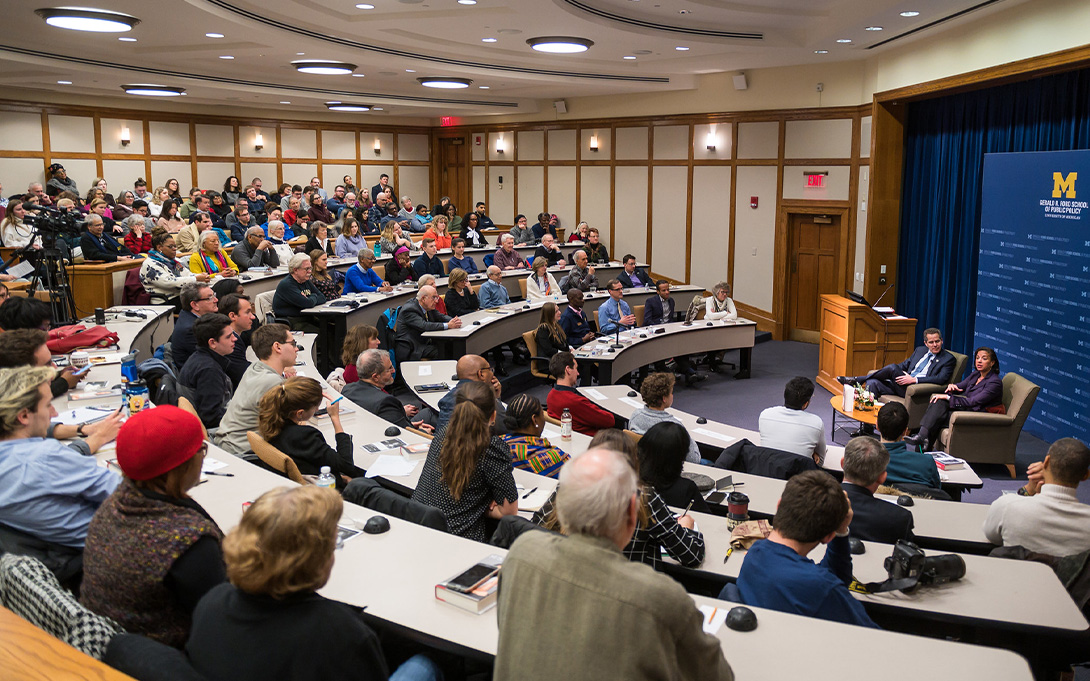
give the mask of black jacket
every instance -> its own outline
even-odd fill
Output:
[[[372,384],[365,381],[361,380],[348,384],[342,391],[343,396],[368,411],[401,428],[407,428],[413,426],[405,414],[403,405],[397,398]]]
[[[425,358],[433,359],[437,357],[437,353],[432,342],[422,336],[423,332],[444,330],[444,323],[452,318],[435,310],[425,313],[418,300],[414,299],[403,305],[397,319],[395,333],[395,351],[398,361],[418,361]]]
[[[190,389],[194,400],[194,406],[202,422],[206,428],[218,427],[233,393],[233,385],[227,373],[228,359],[207,348],[198,348],[186,361],[178,378],[180,384]]]
[[[179,314],[170,340],[171,344],[172,360],[176,369],[180,370],[196,349],[196,343],[193,331],[193,325],[198,317],[188,310],[184,310]]]
[[[755,445],[747,439],[743,439],[724,449],[714,464],[716,467],[740,472],[786,480],[799,473],[819,469],[817,465],[811,458],[780,450]]]
[[[94,261],[116,262],[120,256],[132,256],[131,251],[122,243],[117,242],[114,238],[104,231],[101,237],[96,237],[88,231],[81,236],[80,244],[85,260]]]
[[[850,530],[851,535],[862,540],[893,544],[900,539],[915,541],[912,532],[914,525],[913,516],[909,509],[875,498],[869,490],[853,483],[843,482],[842,485],[851,503],[853,514]]]
[[[282,279],[277,286],[273,299],[273,310],[275,316],[289,318],[301,316],[301,310],[317,306],[326,302],[326,297],[318,290],[311,278],[300,284],[289,274]]]
[[[458,317],[479,310],[480,306],[478,295],[473,292],[472,288],[467,286],[463,291],[464,295],[460,295],[451,288],[448,288],[444,298],[447,312],[451,317]]]
[[[334,476],[338,478],[338,488],[344,487],[339,480],[340,474],[356,477],[364,474],[354,466],[352,437],[345,433],[337,433],[335,437],[337,446],[335,450],[328,445],[322,432],[312,426],[288,423],[279,434],[268,442],[294,460],[303,475],[318,475],[322,466],[329,466]]]

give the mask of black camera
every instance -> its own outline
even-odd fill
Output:
[[[84,217],[77,211],[63,211],[55,208],[42,206],[34,206],[33,209],[41,211],[36,215],[28,212],[23,219],[25,224],[37,230],[38,234],[42,236],[44,241],[50,241],[59,236],[72,236],[77,237],[81,234],[84,221]]]
[[[884,559],[884,566],[890,581],[901,580],[915,580],[915,584],[901,590],[910,594],[921,585],[940,584],[958,580],[965,575],[966,567],[963,558],[955,554],[946,554],[928,557],[915,543],[900,540],[896,543],[892,555]]]

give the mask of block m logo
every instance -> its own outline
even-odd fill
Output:
[[[1053,172],[1054,187],[1052,193],[1052,198],[1060,198],[1062,193],[1067,199],[1072,199],[1076,198],[1075,183],[1077,176],[1077,172],[1071,172],[1065,178],[1061,172]]]

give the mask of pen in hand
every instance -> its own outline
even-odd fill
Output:
[[[691,508],[695,500],[691,499],[688,505],[684,511],[679,517],[685,517]]]

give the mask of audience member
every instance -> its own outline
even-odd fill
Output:
[[[105,227],[102,217],[92,212],[86,219],[85,226],[87,231],[81,237],[80,244],[85,260],[92,261],[115,262],[119,260],[127,260],[133,258],[133,253],[126,247],[118,242],[110,235],[104,232]]]
[[[549,361],[556,353],[570,350],[567,340],[568,335],[560,323],[562,312],[561,308],[552,302],[547,302],[542,306],[538,325],[534,333],[537,349],[536,356]],[[548,372],[548,366],[546,362],[544,365],[539,367],[542,372]]]
[[[531,302],[546,299],[555,296],[559,296],[560,288],[552,274],[548,270],[548,260],[543,257],[536,257],[531,267],[531,274],[526,278],[527,288],[526,299]]]
[[[542,532],[526,532],[517,539],[505,559],[500,584],[498,609],[499,639],[494,671],[496,681],[552,679],[650,678],[733,680],[733,672],[724,658],[719,639],[701,630],[702,617],[688,594],[677,582],[647,567],[627,560],[621,552],[629,544],[638,524],[641,505],[637,476],[621,454],[596,448],[571,461],[562,469],[556,504],[557,514],[567,536]],[[573,611],[580,611],[581,645],[569,646]]]
[[[0,367],[37,366],[56,368],[52,361],[52,355],[47,345],[49,333],[39,328],[21,328],[19,329],[9,329],[0,335]],[[50,385],[52,396],[57,397],[76,387],[83,378],[74,374],[75,368],[70,364],[56,374]],[[70,438],[76,434],[73,427]],[[64,425],[65,433],[70,427]],[[78,434],[83,435],[82,431]]]
[[[196,344],[196,351],[188,357],[178,376],[178,383],[189,389],[196,412],[207,429],[217,428],[233,393],[234,386],[228,373],[228,357],[234,349],[236,337],[228,316],[217,312],[202,316],[194,322],[192,329]]]
[[[470,212],[463,219],[461,227],[460,236],[465,239],[469,247],[478,249],[488,248],[487,240],[481,230],[485,228],[480,226],[479,215],[475,212]]]
[[[316,194],[312,194],[307,214],[311,221],[316,223],[329,224],[334,222],[335,218],[330,212],[321,196]]]
[[[762,446],[768,447],[812,458],[820,466],[824,463],[826,448],[824,424],[820,417],[805,411],[809,404],[814,391],[814,384],[810,379],[798,376],[786,383],[784,394],[784,405],[766,408],[759,416],[759,428]]]
[[[480,309],[480,302],[477,294],[473,291],[473,287],[469,284],[467,272],[457,267],[451,270],[447,284],[448,286],[444,301],[447,314],[458,317],[471,313]]]
[[[648,327],[668,323],[675,321],[675,302],[670,293],[670,285],[668,281],[662,279],[655,281],[656,294],[647,298],[644,305],[644,325]],[[677,369],[685,378],[687,386],[691,386],[695,383],[707,379],[704,375],[698,373],[692,366],[688,355],[681,355],[674,358]],[[665,360],[657,363],[659,371],[664,371],[666,366]]]
[[[598,228],[590,227],[587,234],[587,241],[583,248],[588,257],[589,263],[609,263],[609,255],[605,245],[600,243],[600,236]]]
[[[565,409],[569,411],[573,421],[572,425],[574,430],[592,437],[599,429],[615,427],[616,421],[614,415],[578,392],[576,387],[579,376],[578,365],[572,352],[565,351],[558,353],[551,358],[549,364],[549,372],[557,381],[547,397],[548,414],[555,419],[560,419]]]
[[[430,226],[424,233],[424,239],[433,238],[438,249],[452,249],[452,238],[449,231],[448,223],[448,219],[445,215],[435,216]],[[421,205],[416,208],[419,210],[424,207]]]
[[[242,377],[251,364],[248,360],[246,354],[253,324],[256,319],[249,296],[242,294],[229,293],[218,300],[218,311],[229,318],[234,338],[234,346],[232,351],[227,357],[227,372],[232,381],[233,389],[237,389]]]
[[[234,277],[238,275],[238,267],[227,253],[222,249],[222,245],[219,237],[213,229],[202,231],[199,241],[200,249],[189,257],[190,270],[196,274],[205,273],[215,276]]]
[[[343,289],[345,277],[339,270],[328,268],[328,254],[324,251],[316,249],[309,252],[312,268],[312,281],[314,285],[327,301],[339,298]]]
[[[146,224],[143,217],[138,215],[134,215],[127,218],[125,222],[128,231],[124,238],[125,247],[131,252],[136,255],[149,252],[152,248],[152,235],[146,229]]]
[[[273,299],[273,312],[276,317],[288,319],[292,329],[314,333],[318,332],[317,323],[302,316],[302,311],[325,303],[327,299],[312,282],[313,265],[308,255],[300,253],[294,255],[288,263],[288,276],[283,277],[277,286]]]
[[[634,255],[627,254],[622,257],[624,272],[619,275],[618,279],[623,284],[625,288],[652,287],[652,282],[644,270],[636,266],[636,259]]]
[[[380,174],[378,183],[371,188],[371,196],[374,201],[377,196],[384,193],[389,188],[393,194],[393,189],[389,184],[389,175],[385,173]]]
[[[436,303],[439,297],[434,286],[424,286],[419,289],[414,300],[404,304],[397,318],[395,333],[395,350],[398,362],[438,358],[438,352],[431,339],[423,337],[424,332],[442,330],[450,328],[460,328],[462,324],[461,319],[441,314],[435,310]]]
[[[206,282],[185,282],[180,288],[180,299],[181,311],[176,321],[171,337],[171,353],[174,366],[180,370],[197,347],[192,327],[199,317],[218,311],[218,300],[216,294]]]
[[[162,404],[131,416],[117,435],[117,462],[125,478],[98,510],[89,525],[84,553],[84,571],[79,600],[92,611],[117,621],[127,632],[141,634],[176,648],[183,646],[189,634],[193,609],[208,591],[226,580],[221,548],[222,531],[208,513],[189,496],[189,490],[198,484],[207,447],[198,418],[176,407]]]
[[[258,328],[252,334],[251,345],[258,360],[249,365],[228,403],[219,428],[213,438],[216,445],[236,456],[253,459],[247,436],[247,431],[257,431],[259,426],[259,409],[261,398],[272,388],[280,385],[284,379],[295,375],[295,364],[298,352],[298,345],[287,326],[282,324],[268,324]]]
[[[640,385],[641,396],[645,404],[630,415],[628,419],[628,429],[641,435],[657,424],[667,422],[681,425],[681,421],[667,411],[673,404],[673,390],[676,379],[672,373],[656,372],[647,376]],[[694,439],[690,438],[685,461],[699,463],[701,458],[698,446]]]
[[[533,232],[527,225],[527,219],[525,215],[520,214],[515,217],[514,224],[508,234],[512,237],[514,245],[520,247],[529,245],[536,242]]]
[[[845,448],[842,464],[844,475],[842,486],[846,492],[854,513],[851,525],[851,535],[862,540],[893,544],[900,540],[915,541],[912,532],[914,522],[911,510],[873,497],[877,488],[886,481],[886,466],[890,458],[885,448],[872,437],[857,437],[851,439]]]
[[[244,271],[254,268],[264,267],[275,268],[280,266],[279,256],[272,242],[265,238],[265,232],[259,227],[252,227],[246,230],[244,239],[234,246],[231,256],[232,260],[236,263],[239,270]]]
[[[194,252],[198,250],[200,246],[200,235],[206,231],[214,229],[211,218],[206,213],[194,212],[191,216],[189,225],[180,230],[176,230],[175,236],[178,249],[182,252]]]
[[[205,678],[215,681],[259,681],[279,677],[289,671],[293,681],[325,681],[329,679],[387,679],[388,672],[379,639],[354,609],[321,596],[316,592],[327,583],[332,569],[343,503],[335,492],[312,486],[274,488],[259,497],[222,542],[228,583],[210,591],[196,609],[186,651],[196,670]],[[436,679],[442,675],[427,658],[417,655],[401,665],[393,678]]]
[[[476,215],[479,228],[482,230],[491,230],[496,228],[493,221],[486,213],[486,206],[485,202],[479,201],[475,203],[475,210],[473,214]]]
[[[142,263],[139,274],[142,285],[151,298],[152,304],[171,304],[177,308],[181,307],[180,293],[184,284],[194,282],[208,283],[210,277],[207,273],[193,274],[181,266],[176,260],[177,252],[174,237],[166,232],[157,232],[152,237],[152,249]]]
[[[636,326],[636,318],[627,302],[623,300],[623,284],[614,278],[607,282],[607,290],[610,296],[598,309],[599,330],[603,334],[610,335],[620,331],[626,331]]]
[[[466,243],[466,239],[460,237],[452,239],[451,244],[452,254],[447,263],[447,272],[452,274],[454,269],[461,269],[468,274],[477,274],[479,271],[475,262],[471,256],[465,254]]]
[[[542,437],[546,421],[546,417],[540,401],[535,397],[523,392],[514,398],[509,405],[504,417],[507,431],[502,437],[510,449],[511,462],[513,466],[536,474],[554,478],[558,477],[561,468],[570,458],[568,454],[551,444],[547,438]]]
[[[990,542],[1006,546],[1019,545],[1031,551],[1054,556],[1069,556],[1090,550],[1090,506],[1078,501],[1077,487],[1090,476],[1090,449],[1082,442],[1074,438],[1062,438],[1051,444],[1043,461],[1031,464],[1029,468],[1029,482],[1015,494],[1002,495],[991,504],[983,529]]]
[[[438,277],[444,276],[445,272],[444,265],[441,259],[437,255],[436,243],[434,239],[425,237],[421,244],[423,252],[413,263],[413,268],[418,278],[426,274],[431,274]]]
[[[478,355],[468,354],[459,358],[456,363],[456,375],[458,382],[438,402],[440,408],[436,428],[441,429],[445,427],[449,421],[455,405],[455,401],[459,388],[470,382],[482,382],[488,385],[495,397],[495,410],[497,417],[493,427],[494,432],[501,434],[506,432],[504,421],[505,408],[500,398],[502,387],[493,370],[485,358]]]
[[[343,379],[346,385],[356,382],[359,378],[356,367],[356,363],[360,355],[366,350],[379,348],[380,344],[377,329],[369,324],[357,324],[348,329],[342,347],[341,359],[344,366]]]
[[[360,252],[370,252],[368,244],[360,232],[359,222],[354,216],[345,215],[342,231],[335,241],[335,255],[340,258],[356,258]]]
[[[567,275],[561,279],[560,283],[562,291],[567,292],[574,289],[584,292],[597,289],[598,283],[593,266],[589,266],[586,252],[580,249],[574,252],[573,258],[574,264]]]
[[[538,223],[532,227],[532,233],[535,240],[543,241],[545,235],[551,236],[554,240],[558,238],[556,229],[557,225],[557,216],[543,212],[538,214]]]
[[[335,242],[329,238],[328,223],[320,221],[315,221],[311,223],[309,234],[309,238],[305,244],[304,249],[304,253],[310,253],[316,250],[321,250],[329,255],[334,255]]]
[[[744,603],[789,613],[862,626],[876,627],[861,603],[850,594],[847,587],[852,579],[852,561],[848,538],[852,515],[852,507],[847,495],[831,475],[823,471],[806,471],[787,481],[772,522],[773,528],[767,540],[755,542],[748,551],[736,584]],[[816,565],[806,557],[820,544],[826,544],[824,559]]]
[[[396,286],[406,282],[416,280],[416,274],[409,262],[409,249],[401,245],[394,253],[393,257],[385,266],[385,271],[386,279],[391,285]]]
[[[528,266],[525,260],[518,251],[514,250],[515,241],[508,233],[501,236],[501,246],[496,250],[493,261],[493,264],[503,270],[526,269]]]
[[[321,405],[324,396],[319,382],[313,378],[294,376],[269,389],[261,399],[259,407],[259,432],[263,439],[291,458],[303,475],[318,475],[322,467],[328,466],[337,480],[337,489],[343,489],[346,478],[362,476],[364,472],[354,466],[352,436],[344,432],[340,417],[340,403],[331,401],[327,408],[327,414],[334,429],[336,449],[329,447],[321,431],[309,424]]]
[[[445,514],[451,534],[478,541],[486,541],[486,518],[497,520],[503,516],[517,514],[519,496],[512,474],[509,448],[501,438],[493,435],[490,427],[496,418],[494,393],[483,383],[472,381],[458,387],[453,411],[446,426],[436,432],[412,499],[439,509]]]
[[[691,503],[692,509],[701,512],[710,512],[694,481],[682,476],[684,463],[691,454],[692,440],[684,426],[674,421],[662,421],[653,425],[644,432],[638,443],[641,479],[654,488],[668,505],[685,509]]]
[[[359,379],[346,385],[342,392],[345,397],[366,410],[401,428],[413,427],[429,433],[433,432],[434,428],[432,424],[427,422],[418,405],[404,404],[396,397],[388,393],[385,389],[394,383],[395,371],[388,352],[378,349],[368,349],[359,354],[356,363],[356,369]],[[435,420],[432,413],[430,421]]]
[[[56,373],[51,367],[29,367],[0,368],[0,478],[6,482],[0,488],[0,523],[47,543],[82,549],[92,517],[99,506],[118,486],[120,479],[116,473],[98,465],[94,458],[82,455],[55,439],[47,438],[50,422],[57,414],[51,403],[53,397],[48,385]]]
[[[595,337],[595,333],[590,327],[589,321],[582,309],[584,304],[583,292],[577,288],[568,289],[567,296],[568,304],[561,316],[560,323],[567,336],[567,344],[572,347],[578,347],[590,341]]]
[[[909,412],[903,404],[896,402],[885,403],[879,410],[876,421],[882,444],[890,456],[885,470],[887,475],[886,482],[893,486],[904,485],[910,491],[941,491],[941,480],[935,460],[931,455],[921,452],[915,447],[910,447],[904,442],[910,420]],[[914,489],[907,486],[917,486],[924,489]]]
[[[342,292],[345,295],[352,293],[383,291],[388,291],[392,289],[391,285],[380,277],[373,269],[375,258],[371,251],[364,249],[358,252],[357,257],[358,262],[347,270],[345,274],[345,280]]]

